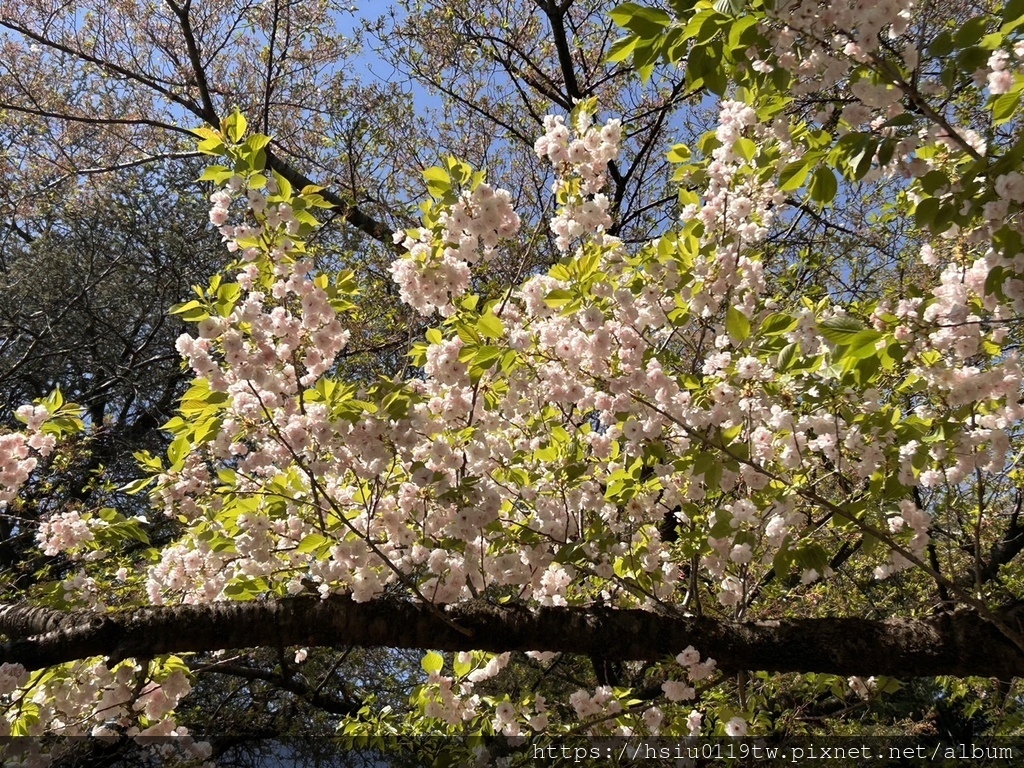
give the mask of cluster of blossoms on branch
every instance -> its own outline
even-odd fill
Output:
[[[498,655],[464,652],[455,655],[452,661],[452,674],[445,674],[443,658],[435,653],[428,654],[423,663],[428,678],[413,697],[423,716],[433,723],[434,728],[456,730],[464,724],[477,721],[488,711],[491,731],[509,737],[520,737],[545,733],[551,724],[547,700],[542,694],[517,702],[506,696],[492,697],[479,695],[476,687],[500,674],[511,658],[508,653]],[[601,685],[593,690],[578,689],[569,696],[568,702],[579,722],[577,730],[592,735],[610,735],[629,736],[639,732],[655,735],[659,733],[665,714],[663,708],[640,703],[624,704],[611,686]],[[714,659],[701,660],[700,653],[690,646],[674,658],[674,664],[663,665],[672,676],[682,672],[683,680],[667,680],[661,685],[665,698],[671,703],[695,701],[698,695],[694,686],[700,683],[707,685],[718,673]],[[690,735],[699,735],[703,716],[694,708],[686,717],[686,728]],[[745,736],[746,724],[742,718],[733,717],[725,727],[729,736]],[[557,654],[530,653],[531,658],[542,664],[557,660]],[[635,718],[636,727],[625,724],[625,719]]]
[[[406,232],[395,232],[394,241],[408,253],[391,264],[391,274],[399,289],[402,300],[424,315],[431,315],[436,311],[447,317],[455,312],[454,301],[465,294],[470,285],[471,266],[479,261],[490,262],[494,256],[499,242],[513,237],[519,231],[520,221],[511,204],[511,194],[505,190],[494,189],[479,177],[473,179],[472,188],[462,190],[440,214],[434,227],[423,227]]]
[[[622,135],[621,121],[612,118],[602,126],[593,125],[593,116],[587,105],[582,104],[576,109],[574,124],[576,139],[562,116],[547,115],[544,120],[545,133],[536,140],[534,149],[538,159],[549,161],[557,174],[552,189],[560,206],[550,225],[560,252],[569,252],[571,244],[585,237],[600,245],[603,234],[612,223],[610,212],[611,201],[602,191],[607,183],[608,164],[618,157]]]
[[[36,716],[18,732],[12,734],[10,718],[0,718],[0,731],[5,736],[41,736],[46,733],[67,736],[113,736],[122,735],[144,738],[176,736],[175,744],[165,743],[165,759],[175,755],[198,761],[208,758],[212,750],[208,743],[194,741],[186,728],[176,723],[173,710],[192,688],[183,662],[174,656],[162,661],[139,664],[129,661],[108,666],[102,659],[84,660],[30,673],[18,664],[0,664],[0,695],[9,714],[30,711]],[[36,764],[47,765],[58,756],[59,752],[40,756]]]
[[[25,431],[13,432],[0,436],[0,509],[6,508],[17,496],[19,491],[37,467],[39,459],[49,457],[56,444],[55,434],[44,432],[44,426],[51,416],[51,410],[42,404],[27,404],[17,408],[16,417],[25,424]]]

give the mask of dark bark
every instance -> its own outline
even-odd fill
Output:
[[[691,644],[726,670],[761,670],[771,672],[824,672],[847,675],[891,675],[903,677],[946,675],[1010,678],[1024,674],[1024,653],[1005,639],[999,630],[969,611],[925,619],[813,618],[737,623],[706,617],[674,617],[642,611],[595,607],[508,608],[477,601],[443,607],[443,616],[425,605],[390,598],[358,604],[345,595],[323,600],[314,597],[147,608],[111,614],[60,611],[17,604],[0,605],[0,630],[9,640],[0,647],[0,661],[35,669],[90,656],[105,656],[114,661],[177,652],[197,652],[256,646],[331,646],[340,644],[448,650],[525,651],[558,651],[595,656],[611,661],[665,659]],[[1018,628],[1024,615],[1023,605],[999,613],[1002,622]]]
[[[362,705],[362,701],[341,700],[312,688],[303,681],[293,676],[288,676],[256,668],[233,665],[221,664],[208,668],[208,673],[238,677],[249,681],[260,680],[292,693],[304,699],[314,706],[326,712],[341,716],[353,716],[357,714]]]

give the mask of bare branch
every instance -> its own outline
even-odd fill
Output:
[[[7,110],[35,116],[64,121],[96,125],[106,125],[147,126],[169,131],[180,133],[194,139],[194,135],[191,130],[169,123],[150,119],[138,118],[113,118],[94,115],[90,116],[48,111],[40,108],[30,107],[20,104],[0,101],[0,110]]]
[[[200,117],[215,127],[219,122],[219,118],[212,100],[210,89],[198,47],[198,43],[191,25],[189,14],[191,4],[187,2],[180,6],[171,0],[167,0],[167,4],[178,18],[199,92],[202,103],[202,109]]]
[[[90,63],[122,78],[139,83],[151,89],[200,118],[207,119],[202,110],[197,104],[165,87],[154,79],[130,70],[114,63],[89,54],[84,51],[45,37],[6,17],[0,16],[0,28],[6,28],[40,44]]]
[[[171,152],[145,156],[132,160],[108,165],[77,169],[59,178],[42,188],[45,191],[56,187],[69,179],[79,176],[102,174],[140,166],[164,160],[174,160],[200,157],[201,153],[197,151]]]

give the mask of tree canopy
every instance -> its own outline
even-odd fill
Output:
[[[175,736],[178,760],[228,756],[254,738],[330,737],[391,748],[418,734],[450,736],[438,761],[459,759],[458,738],[504,735],[543,745],[580,735],[759,736],[920,734],[950,740],[1019,735],[1024,654],[1021,322],[1023,310],[1024,2],[935,6],[899,0],[821,4],[807,0],[674,0],[660,7],[565,0],[406,3],[362,30],[394,73],[384,84],[346,74],[360,40],[337,32],[345,10],[328,2],[52,4],[28,0],[0,7],[3,57],[0,79],[6,296],[0,299],[0,378],[11,428],[1,438],[0,731],[42,739],[65,735]]]

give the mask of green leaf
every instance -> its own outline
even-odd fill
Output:
[[[724,96],[730,85],[729,77],[722,65],[724,55],[722,41],[718,40],[712,44],[702,47],[705,58],[714,64],[705,70],[703,77],[704,82],[710,92],[719,96]]]
[[[715,131],[709,131],[702,135],[702,136],[698,143],[698,148],[701,153],[708,156],[713,150],[721,146],[721,142],[718,139]]]
[[[617,7],[610,12],[610,16],[616,24],[633,32],[642,38],[652,38],[661,34],[662,30],[672,24],[672,17],[665,12],[655,8],[641,6],[631,2],[627,2]]]
[[[798,321],[796,318],[786,314],[778,313],[774,313],[765,318],[760,325],[760,332],[765,335],[778,335],[789,331],[796,327]]]
[[[993,32],[985,35],[980,42],[980,47],[986,50],[993,51],[1001,48],[1005,39],[1005,35],[1001,32]]]
[[[870,171],[877,144],[874,140],[866,139],[861,144],[858,152],[850,157],[850,175],[853,180],[860,180]]]
[[[197,181],[212,181],[220,183],[233,175],[233,171],[226,167],[221,165],[213,165],[206,168]]]
[[[1024,17],[1024,0],[1008,0],[1003,7],[1003,13],[1002,20],[1004,25],[1012,23]]]
[[[1001,294],[1002,284],[1006,276],[1004,266],[997,265],[989,271],[984,284],[984,291],[986,295],[993,295],[997,296]]]
[[[551,308],[558,308],[563,306],[573,299],[573,294],[569,291],[565,289],[554,289],[545,295],[545,301]]]
[[[254,155],[260,150],[267,146],[271,142],[271,137],[261,134],[254,134],[246,140],[245,145],[251,154]]]
[[[178,304],[171,307],[169,314],[181,316],[184,321],[191,322],[199,322],[209,317],[209,313],[205,306],[195,299],[182,304]]]
[[[606,57],[606,62],[611,63],[617,63],[627,60],[637,46],[639,39],[636,35],[630,34],[616,41],[612,44]]]
[[[134,495],[139,493],[149,486],[155,480],[154,476],[149,478],[142,478],[129,483],[119,488],[118,490],[129,495]]]
[[[193,439],[196,444],[200,444],[214,438],[219,432],[222,422],[219,418],[208,419],[197,425],[194,432]]]
[[[965,49],[958,54],[956,61],[961,70],[965,72],[972,72],[985,66],[990,55],[988,51],[978,46],[972,46]]]
[[[181,436],[176,438],[170,445],[167,451],[168,458],[174,468],[184,461],[189,452],[191,445],[185,437]]]
[[[800,188],[804,183],[807,177],[809,170],[809,165],[806,160],[798,160],[789,163],[783,168],[779,178],[779,187],[780,191],[793,191]]]
[[[162,462],[160,458],[152,455],[147,451],[138,451],[133,453],[133,457],[137,460],[142,468],[151,472],[158,472],[162,471]]]
[[[940,58],[948,56],[954,49],[954,45],[952,36],[948,31],[944,31],[931,41],[927,49],[928,54],[933,57]]]
[[[277,171],[273,171],[272,176],[278,188],[278,196],[284,199],[288,199],[292,197],[293,190],[290,182]]]
[[[477,324],[480,334],[486,338],[493,339],[501,338],[504,334],[505,330],[501,320],[489,312],[481,316]]]
[[[668,161],[672,163],[683,163],[688,161],[692,158],[692,153],[688,146],[684,144],[675,144],[667,154]]]
[[[829,565],[829,559],[828,554],[821,545],[814,543],[809,543],[805,541],[799,544],[794,554],[796,563],[805,570],[812,569],[817,571],[819,575],[824,574]]]
[[[838,185],[833,169],[826,167],[820,166],[814,171],[809,189],[809,192],[812,200],[823,205],[830,203],[834,198],[838,190]]]
[[[234,143],[240,142],[247,129],[247,121],[237,108],[234,112],[223,121],[222,126],[223,133]]]
[[[451,191],[452,187],[451,179],[448,173],[445,169],[436,166],[424,170],[422,175],[427,184],[428,191],[431,196],[435,198],[442,198]]]
[[[56,387],[42,402],[52,414],[64,406],[65,400],[59,387]]]
[[[712,14],[705,18],[697,34],[694,39],[697,44],[707,43],[713,40],[727,23],[717,14]],[[715,61],[720,64],[720,58],[716,57]]]
[[[317,533],[311,533],[304,537],[300,542],[296,548],[296,552],[303,554],[310,554],[316,551],[329,541],[325,536]]]
[[[197,150],[204,154],[216,156],[222,156],[226,154],[225,145],[221,139],[207,139],[197,144]]]
[[[917,183],[920,189],[930,196],[934,196],[939,190],[943,190],[948,187],[950,182],[949,178],[944,172],[937,170],[933,170],[918,179]]]
[[[755,41],[757,36],[757,31],[758,17],[751,15],[739,17],[732,25],[729,32],[729,45],[733,48],[747,47]],[[745,0],[733,0],[734,4],[745,5]],[[738,11],[729,15],[736,15],[740,12]]]
[[[721,14],[737,17],[746,7],[746,0],[716,0],[713,6],[714,10]]]
[[[190,132],[201,139],[209,140],[210,139],[221,140],[222,136],[219,132],[207,125],[205,125],[194,129],[190,129]]]
[[[463,185],[470,181],[472,174],[472,168],[466,163],[453,156],[449,156],[445,158],[445,165],[448,171],[452,183]]]
[[[753,159],[757,151],[757,145],[750,138],[741,137],[734,142],[733,148],[736,154],[749,162]]]
[[[444,661],[443,656],[439,653],[435,651],[429,651],[421,661],[421,665],[424,671],[429,674],[433,674],[440,673],[443,667]]]
[[[939,210],[940,204],[938,198],[926,198],[917,203],[914,214],[916,224],[919,228],[926,229],[930,227],[935,220]]]
[[[733,342],[739,344],[748,338],[750,334],[750,323],[748,318],[740,311],[734,307],[730,306],[727,311],[726,316],[726,329]]]
[[[776,574],[784,578],[788,577],[793,559],[793,553],[790,547],[790,540],[787,538],[775,554],[773,558],[773,568]]]
[[[469,354],[472,350],[467,348],[475,347],[480,344],[481,338],[475,328],[465,324],[461,324],[456,328],[458,337],[463,341],[465,346],[460,351],[460,361],[463,354]]]
[[[866,329],[857,318],[847,315],[841,315],[818,322],[819,333],[830,342],[840,345],[847,345],[858,334]]]
[[[456,657],[453,663],[453,669],[456,677],[461,678],[469,674],[472,669],[473,665],[471,661],[460,661],[458,657]]]
[[[964,49],[975,45],[981,40],[987,29],[989,19],[983,15],[973,17],[960,26],[955,36],[955,44],[957,48]]]
[[[689,18],[683,32],[683,38],[686,39],[696,38],[707,21],[717,15],[713,9],[705,8],[700,11]]]
[[[787,371],[792,365],[796,357],[798,347],[798,343],[790,343],[780,351],[775,366],[778,371]]]
[[[1002,124],[1010,120],[1016,111],[1020,101],[1021,92],[1015,89],[1009,92],[999,95],[992,99],[990,106],[994,123],[998,125]]]
[[[226,154],[226,149],[223,136],[218,132],[207,125],[190,131],[203,140],[197,143],[197,148],[200,153],[217,156],[222,156]]]

